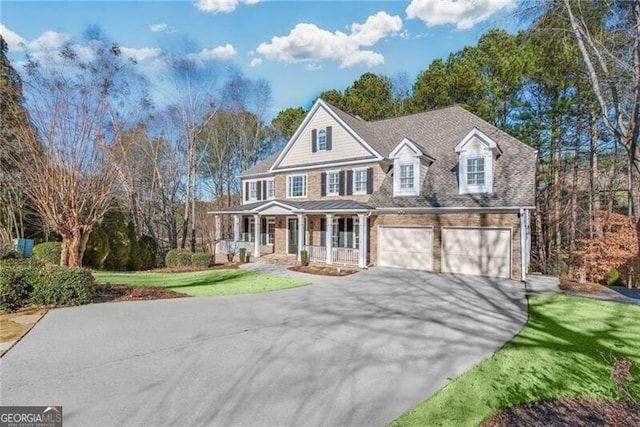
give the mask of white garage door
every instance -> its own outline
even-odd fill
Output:
[[[442,228],[442,271],[445,272],[510,278],[511,274],[511,229],[477,228]]]
[[[399,227],[381,226],[378,230],[379,234],[378,243],[378,265],[384,267],[392,267],[425,270],[431,271],[433,267],[433,229],[430,227]]]

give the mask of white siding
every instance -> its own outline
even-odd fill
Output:
[[[309,121],[292,145],[279,165],[280,168],[291,167],[313,163],[329,163],[337,161],[355,158],[363,158],[369,156],[373,159],[374,157],[371,153],[340,125],[333,118],[324,108],[318,108],[315,114]],[[328,126],[332,126],[332,149],[329,151],[322,151],[312,152],[312,130],[324,128]]]
[[[378,265],[382,267],[391,267],[433,271],[433,229],[430,227],[403,227],[381,226],[378,231]]]

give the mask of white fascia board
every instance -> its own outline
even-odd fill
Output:
[[[522,209],[534,209],[534,206],[516,206],[512,207],[403,207],[377,207],[374,212],[387,213],[391,212],[396,213],[436,213],[440,212],[444,213],[449,212],[493,212],[499,213],[500,212],[518,212]]]
[[[369,163],[375,163],[380,159],[372,158],[370,159],[365,159],[354,161],[337,162],[327,163],[321,163],[313,165],[290,167],[276,170],[275,173],[287,172],[300,171],[316,169],[320,169],[336,167],[343,166],[355,165]]]
[[[389,158],[393,159],[397,158],[398,155],[404,146],[406,146],[413,152],[416,157],[423,155],[422,151],[416,146],[414,142],[409,139],[405,137],[394,149],[390,154]]]
[[[495,141],[475,126],[462,140],[455,148],[455,152],[460,153],[458,152],[464,151],[465,147],[470,141],[474,137],[476,137],[482,142],[490,149],[493,151],[497,150],[501,152],[500,148]]]

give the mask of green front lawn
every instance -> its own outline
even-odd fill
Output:
[[[155,273],[151,272],[135,273],[94,272],[95,282],[107,284],[122,284],[132,287],[161,287],[192,296],[214,296],[256,293],[283,289],[301,286],[309,283],[300,280],[240,269],[230,269],[228,270],[209,270],[193,272],[173,273]]]
[[[427,400],[421,403],[394,422],[394,426],[475,426],[496,411],[527,402],[571,396],[610,399],[621,399],[611,379],[612,357],[630,359],[633,363],[631,372],[636,380],[628,384],[630,391],[636,400],[640,400],[640,306],[636,306],[561,295],[529,296],[529,319],[522,331],[499,351],[448,384]]]

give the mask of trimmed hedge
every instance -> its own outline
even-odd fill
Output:
[[[96,289],[94,278],[90,271],[82,268],[70,268],[58,266],[47,266],[35,278],[33,285],[33,289],[29,299],[30,303],[49,305],[49,304],[62,305],[79,305],[91,303],[95,297]]]
[[[93,276],[88,270],[80,268],[70,268],[46,264],[36,260],[15,259],[17,260],[3,260],[0,264],[0,308],[4,311],[10,311],[18,309],[28,303],[38,304],[77,305],[91,303],[95,297],[96,289]]]
[[[191,254],[191,262],[192,266],[205,268],[210,267],[213,263],[213,258],[212,254],[205,252],[196,252]]]
[[[188,250],[182,249],[173,249],[168,251],[165,257],[165,263],[166,267],[173,267],[190,266],[192,253]]]
[[[12,311],[21,307],[27,303],[33,289],[33,283],[34,279],[45,265],[37,260],[7,259],[0,262],[0,309],[4,311]]]
[[[62,246],[60,242],[44,242],[34,246],[32,254],[32,258],[48,263],[58,265],[60,264],[61,252],[61,246]]]

